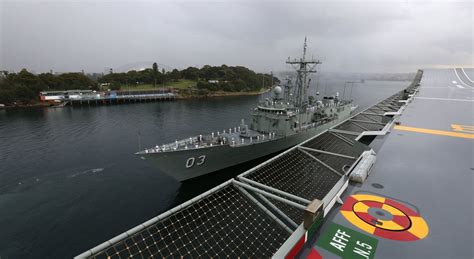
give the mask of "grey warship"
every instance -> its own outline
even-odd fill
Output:
[[[180,181],[187,180],[284,150],[293,146],[341,122],[350,116],[355,107],[350,100],[341,100],[338,95],[321,97],[309,96],[308,91],[311,80],[309,75],[316,72],[317,65],[322,64],[319,60],[306,58],[307,43],[305,38],[302,58],[296,59],[288,59],[286,63],[292,65],[296,72],[296,78],[293,82],[288,79],[283,87],[279,86],[274,86],[271,98],[267,98],[251,111],[252,122],[248,126],[243,119],[240,125],[236,127],[214,132],[207,135],[200,135],[153,147],[135,153],[145,160],[149,161],[163,172]]]

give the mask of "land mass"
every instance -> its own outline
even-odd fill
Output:
[[[160,70],[155,62],[150,69],[133,70],[122,73],[115,73],[111,70],[109,74],[103,74],[97,77],[88,76],[83,73],[64,73],[60,74],[44,73],[36,75],[24,69],[17,73],[3,73],[0,79],[0,104],[8,106],[39,106],[43,105],[39,100],[39,92],[44,91],[87,90],[106,91],[110,90],[131,91],[143,91],[164,88],[173,89],[178,98],[185,99],[185,98],[206,97],[238,95],[256,95],[268,90],[272,85],[280,83],[279,79],[270,74],[257,73],[243,66],[211,66],[207,65],[201,68],[191,67],[181,70],[175,69],[171,71]]]

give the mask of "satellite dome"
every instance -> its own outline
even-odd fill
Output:
[[[282,88],[280,86],[276,86],[273,91],[275,95],[280,95],[282,92]]]

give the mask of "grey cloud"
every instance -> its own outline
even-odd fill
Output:
[[[418,68],[440,65],[472,65],[473,32],[472,2],[386,1],[222,1],[108,2],[77,1],[65,2],[2,1],[0,5],[0,69],[18,70],[24,67],[40,72],[52,69],[59,71],[102,71],[106,67],[122,67],[126,64],[141,61],[155,60],[173,67],[210,64],[244,65],[260,71],[283,70],[287,68],[284,64],[286,57],[300,55],[303,37],[308,35],[310,51],[323,60],[323,71],[375,72],[411,72]]]

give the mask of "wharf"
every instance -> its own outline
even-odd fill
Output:
[[[144,102],[171,101],[176,99],[176,94],[172,92],[168,91],[158,90],[148,90],[144,91],[122,91],[107,95],[83,95],[77,98],[71,98],[67,100],[67,104],[73,106],[107,105],[122,104]]]
[[[473,225],[473,141],[474,131],[473,88],[459,77],[458,72],[465,73],[463,80],[469,80],[472,71],[452,70],[420,70],[410,86],[339,124],[187,202],[176,207],[81,254],[77,258],[170,257],[257,257],[294,258],[473,258]]]

